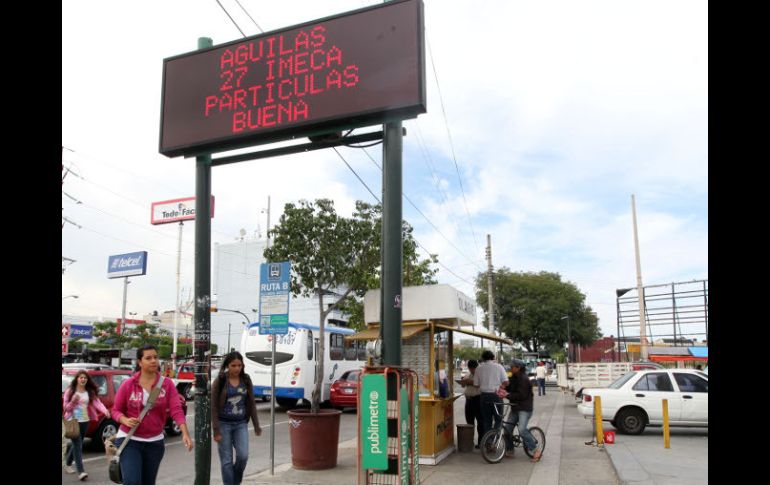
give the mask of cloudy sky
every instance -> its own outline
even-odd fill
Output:
[[[473,296],[473,278],[486,267],[483,253],[487,234],[491,235],[494,266],[520,271],[553,271],[577,285],[598,314],[603,333],[616,335],[615,289],[636,286],[631,201],[635,193],[643,280],[646,285],[708,278],[707,144],[708,108],[707,3],[700,1],[483,1],[425,0],[427,113],[405,123],[403,191],[422,213],[404,201],[404,216],[415,228],[415,238],[441,260],[439,279]],[[62,187],[62,219],[62,256],[75,260],[62,275],[62,294],[80,297],[62,299],[62,314],[118,317],[122,306],[122,280],[105,278],[108,255],[147,250],[148,275],[131,279],[126,312],[144,313],[174,309],[178,225],[150,225],[150,203],[195,195],[194,160],[160,156],[158,146],[163,58],[196,50],[198,37],[211,37],[215,45],[243,38],[216,0],[122,2],[82,1],[62,3],[62,165],[69,170]],[[357,199],[373,202],[373,198],[332,149],[213,168],[212,191],[216,199],[211,242],[236,242],[243,228],[249,238],[265,233],[267,199],[270,195],[274,224],[284,203],[300,199],[333,198],[340,213],[350,214]],[[264,32],[378,3],[367,0],[261,2],[239,1]],[[366,149],[340,148],[340,153],[375,194],[381,194],[381,173],[369,157],[381,163],[380,146]],[[185,295],[193,287],[194,223],[185,223],[181,275]],[[219,0],[247,36],[261,33],[235,0]],[[228,329],[214,329],[212,340],[223,345]]]

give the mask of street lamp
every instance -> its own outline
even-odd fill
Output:
[[[570,321],[569,316],[564,316],[560,318],[562,319],[560,320],[567,320],[567,325],[568,343],[567,354],[566,358],[567,362],[567,367],[566,378],[569,379],[569,368],[570,358],[571,344],[570,325]]]
[[[225,311],[230,312],[237,313],[243,316],[247,325],[250,323],[248,317],[244,313],[237,310],[226,309],[218,307],[212,306],[211,308],[211,312]],[[227,351],[229,354],[230,348],[230,324],[228,324],[228,340]]]

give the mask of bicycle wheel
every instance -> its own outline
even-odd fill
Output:
[[[537,441],[537,445],[536,449],[539,449],[543,453],[545,448],[546,442],[545,434],[541,428],[537,427],[530,427],[529,431],[535,439]],[[527,455],[531,458],[534,456],[534,450],[528,450],[526,446],[523,447]],[[525,444],[523,438],[521,443]]]
[[[504,438],[507,431],[502,428],[487,431],[483,436],[480,443],[480,449],[485,460],[490,463],[497,463],[501,461],[504,455],[506,448],[506,441]]]

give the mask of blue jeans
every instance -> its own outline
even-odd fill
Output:
[[[520,410],[517,412],[512,412],[509,421],[512,424],[505,424],[506,429],[512,434],[513,426],[518,422],[519,433],[523,440],[526,449],[534,452],[538,445],[537,441],[529,431],[528,427],[528,423],[534,411],[524,411]],[[513,443],[509,440],[507,444],[507,450],[513,450]]]
[[[219,430],[222,438],[218,445],[218,453],[220,458],[222,479],[224,485],[240,485],[247,462],[248,458],[248,421],[234,422],[220,420],[219,425]],[[235,460],[233,463],[233,448],[235,451]]]
[[[538,390],[538,395],[545,395],[545,379],[543,378],[539,378],[535,380],[537,380]]]
[[[160,464],[165,452],[165,445],[164,440],[160,440],[149,442],[130,440],[123,450],[120,455],[120,466],[124,485],[155,485]],[[115,446],[119,447],[126,438],[120,438],[115,440]]]
[[[84,472],[84,469],[82,459],[82,455],[83,441],[89,424],[88,420],[87,422],[79,422],[79,429],[80,433],[77,438],[72,438],[71,443],[68,445],[66,455],[66,465],[71,466],[74,460],[78,473]]]

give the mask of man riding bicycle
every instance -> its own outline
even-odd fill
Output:
[[[528,423],[533,413],[533,396],[532,385],[526,373],[526,365],[522,360],[514,359],[511,363],[511,371],[512,375],[506,390],[508,393],[507,397],[511,403],[517,404],[511,411],[510,424],[505,424],[508,431],[512,431],[514,424],[518,422],[519,432],[524,442],[524,446],[529,450],[534,452],[532,460],[536,462],[540,460],[542,451],[538,446],[537,442],[528,429]],[[505,456],[511,459],[514,455],[514,451],[513,442],[509,440],[506,451]]]

